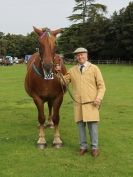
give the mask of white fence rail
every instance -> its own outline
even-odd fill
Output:
[[[127,60],[91,60],[92,63],[99,64],[133,64],[133,60],[125,61]]]
[[[133,64],[133,60],[91,60],[90,59],[91,63],[96,64]],[[65,62],[65,63],[70,64],[74,64],[77,62],[72,60],[68,60],[66,61]]]

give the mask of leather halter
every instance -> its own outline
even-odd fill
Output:
[[[54,75],[58,74],[55,72],[50,73],[53,75],[51,77],[50,75],[48,76],[49,78],[45,78],[43,74],[41,73],[39,68],[34,64],[36,63],[33,63],[32,68],[36,74],[40,77],[44,79],[50,80],[50,77],[53,79],[54,79]],[[57,65],[61,66],[61,59],[59,64],[58,64],[55,62],[55,58],[54,56],[53,67],[54,67],[58,66]],[[40,60],[42,68],[43,70],[43,65],[41,61],[41,57]],[[53,68],[53,69],[54,69],[55,68]]]

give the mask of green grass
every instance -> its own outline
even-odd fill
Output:
[[[25,92],[23,84],[26,71],[26,65],[14,65],[16,66],[0,67],[0,177],[133,177],[133,133],[132,129],[133,117],[133,66],[119,65],[100,65],[106,84],[107,89],[101,110],[101,121],[99,127],[99,136],[101,153],[99,157],[95,159],[91,157],[90,153],[82,157],[78,156],[78,151],[79,147],[78,142],[78,134],[76,125],[73,119],[73,106],[72,101],[69,95],[65,93],[64,101],[62,105],[60,113],[61,117],[60,124],[60,128],[61,136],[65,146],[60,149],[56,149],[52,147],[53,135],[53,130],[49,129],[46,130],[46,136],[48,147],[44,150],[40,150],[36,147],[36,143],[38,136],[38,132],[37,125],[38,125],[36,108],[31,99]],[[88,144],[89,142],[89,136],[88,138]]]

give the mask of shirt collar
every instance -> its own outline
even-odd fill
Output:
[[[88,61],[87,61],[83,64],[78,64],[79,68],[81,65],[84,65],[84,67],[89,66],[91,63]]]

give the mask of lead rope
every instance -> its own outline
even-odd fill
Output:
[[[54,75],[58,78],[56,79],[60,80],[60,76],[61,72],[57,71],[56,70],[57,74],[55,73]],[[61,86],[61,88],[64,95],[65,91],[63,87],[64,87],[62,83],[63,82],[60,82]],[[56,67],[57,65],[61,67],[61,60],[59,64],[55,64]]]
[[[79,104],[83,104],[82,105],[87,104],[91,104],[95,101],[82,102],[78,102],[77,99],[76,101],[72,94],[69,88],[66,83],[65,79],[63,78],[63,74],[60,72],[58,72],[58,74],[60,78],[63,82],[66,87],[67,90],[69,94],[73,101]]]

